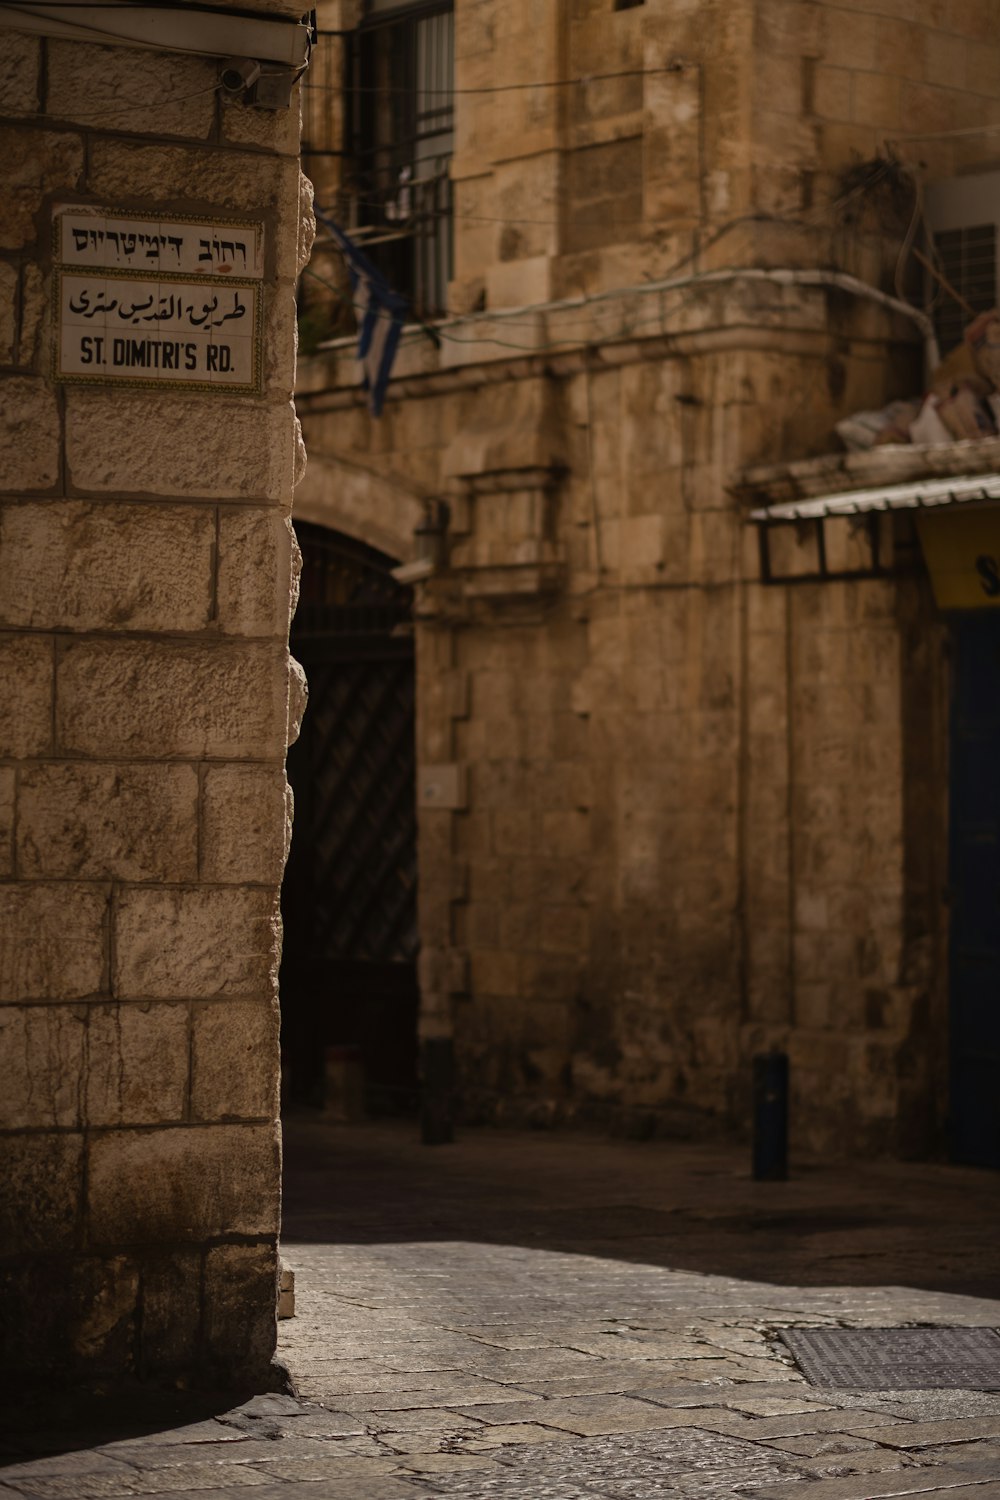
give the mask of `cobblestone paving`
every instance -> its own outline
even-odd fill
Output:
[[[291,1129],[286,1258],[296,1271],[297,1317],[281,1325],[281,1345],[297,1394],[258,1396],[237,1406],[180,1396],[156,1421],[119,1411],[105,1434],[60,1421],[7,1421],[0,1459],[0,1500],[78,1500],[158,1494],[224,1500],[479,1500],[875,1500],[914,1493],[987,1500],[1000,1498],[1000,1391],[826,1390],[807,1384],[774,1334],[785,1326],[1000,1325],[996,1180],[947,1168],[867,1168],[849,1173],[815,1171],[787,1184],[750,1184],[740,1154],[718,1148],[645,1146],[531,1136],[476,1136],[454,1148],[422,1153],[400,1129]],[[831,1264],[853,1275],[828,1277]]]

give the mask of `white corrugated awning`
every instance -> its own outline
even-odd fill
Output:
[[[1000,473],[929,479],[836,493],[790,502],[785,502],[752,511],[749,519],[758,523],[773,523],[818,520],[835,516],[848,516],[878,511],[937,507],[1000,499]]]

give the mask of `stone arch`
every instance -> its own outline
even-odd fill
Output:
[[[321,449],[310,443],[306,474],[294,493],[294,518],[319,524],[363,542],[404,563],[416,557],[415,530],[424,517],[424,500],[402,483],[385,477],[359,463]]]

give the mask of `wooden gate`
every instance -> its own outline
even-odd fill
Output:
[[[361,1063],[368,1109],[378,1112],[408,1110],[416,1104],[417,927],[414,708],[415,682],[410,592],[391,577],[392,558],[325,528],[296,523],[303,559],[300,602],[291,633],[291,651],[305,668],[310,699],[299,740],[289,751],[288,772],[295,799],[293,842],[282,897],[285,937],[282,970],[283,1049],[288,1067],[288,1095],[295,1102],[321,1103],[329,1053]]]

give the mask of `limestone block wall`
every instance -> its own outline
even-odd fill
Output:
[[[0,818],[0,1126],[0,1265],[7,1369],[29,1375],[264,1379],[273,1348],[279,1189],[277,966],[280,942],[278,892],[291,824],[283,756],[302,703],[286,647],[295,569],[289,513],[300,448],[291,400],[294,375],[294,284],[310,222],[300,194],[297,111],[266,113],[221,104],[215,60],[3,33],[0,51]],[[263,373],[260,395],[54,381],[53,212],[86,203],[164,219],[223,217],[264,222]]]
[[[649,295],[656,278],[723,267],[840,267],[883,289],[896,288],[899,253],[920,182],[994,164],[1000,96],[988,5],[884,0],[654,0],[618,11],[601,0],[535,5],[456,0],[455,313],[437,352],[419,335],[404,339],[383,418],[372,423],[359,405],[346,348],[315,364],[302,398],[311,444],[376,476],[367,492],[383,518],[400,509],[377,500],[386,482],[449,501],[449,568],[418,593],[419,749],[425,764],[456,764],[462,805],[419,810],[423,1028],[456,1037],[466,1107],[486,1118],[606,1118],[632,1130],[699,1130],[747,1123],[749,1055],[774,1043],[792,1054],[796,1140],[823,1150],[929,1151],[941,1140],[947,994],[943,908],[945,681],[940,629],[923,579],[767,590],[734,486],[741,469],[831,450],[837,418],[920,388],[922,347],[911,325],[871,303],[830,293],[742,284]],[[858,168],[892,152],[900,165],[862,193]],[[329,522],[365,537],[358,506],[339,513],[332,485]],[[509,87],[525,80],[578,80],[556,89]],[[919,294],[912,263],[898,273]]]
[[[437,483],[451,504],[450,568],[421,589],[418,607],[418,756],[424,765],[456,764],[463,789],[458,805],[419,808],[422,1030],[454,1037],[466,1118],[538,1124],[584,1119],[639,1133],[733,1129],[748,1121],[750,1055],[773,1044],[792,1053],[796,1144],[821,1149],[926,1149],[934,1138],[943,966],[926,961],[939,933],[913,910],[910,848],[924,835],[908,792],[906,695],[927,697],[929,663],[911,672],[912,641],[928,631],[930,604],[917,587],[906,624],[895,584],[766,589],[759,584],[755,540],[728,488],[729,476],[807,431],[823,441],[843,395],[862,404],[886,374],[863,338],[839,347],[837,380],[820,304],[806,300],[797,317],[816,326],[811,353],[776,330],[771,348],[713,351],[692,332],[689,353],[672,357],[640,339],[618,346],[614,362],[585,355],[555,371],[514,362],[483,384],[483,368],[415,379],[375,424],[342,391],[321,396],[327,415],[305,416],[309,446],[356,456],[377,472]],[[725,312],[743,316],[747,306],[735,293]]]

